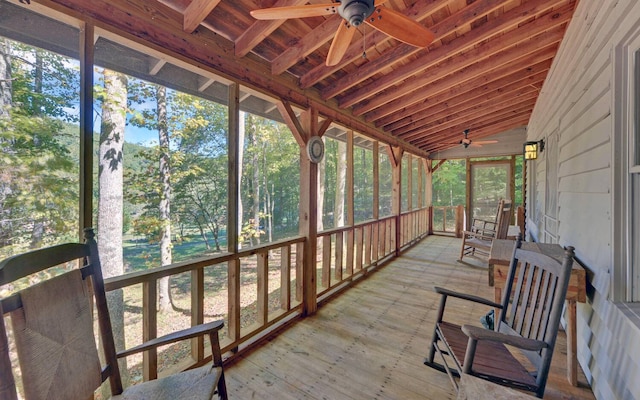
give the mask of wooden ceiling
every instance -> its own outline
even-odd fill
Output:
[[[398,41],[369,27],[359,27],[342,61],[333,67],[326,67],[325,60],[333,37],[341,20],[340,15],[272,21],[259,21],[251,17],[250,10],[270,7],[328,3],[332,0],[93,0],[38,0],[38,2],[88,20],[97,25],[148,43],[157,50],[169,51],[187,61],[191,60],[285,101],[304,107],[315,106],[321,115],[374,138],[405,146],[410,150],[428,153],[458,146],[464,130],[469,129],[469,139],[476,140],[526,125],[560,42],[578,0],[389,0],[384,4],[414,19],[432,31],[437,39],[427,48],[417,48]]]

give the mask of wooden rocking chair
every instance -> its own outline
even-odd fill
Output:
[[[454,386],[459,388],[455,378],[467,373],[502,385],[533,392],[541,399],[544,393],[573,261],[574,254],[572,246],[567,248],[562,264],[550,257],[539,253],[520,249],[521,241],[518,237],[513,254],[501,304],[496,303],[476,296],[459,293],[441,288],[434,288],[442,296],[428,356],[423,363],[429,366],[448,373]],[[458,325],[444,320],[445,304],[450,297],[486,305],[500,310],[499,317],[495,324],[495,331],[472,325]],[[522,352],[531,363],[521,363],[510,351],[507,345]],[[442,364],[434,361],[436,352],[440,357]]]
[[[463,241],[459,260],[462,261],[464,256],[475,256],[479,253],[484,256],[488,257],[491,245],[493,239],[506,239],[510,223],[512,210],[512,201],[504,199],[499,201],[496,217],[495,221],[488,221],[480,219],[474,219],[469,229],[463,232]]]
[[[222,320],[205,324],[157,338],[122,352],[116,353],[98,253],[92,229],[85,232],[86,244],[69,243],[38,250],[12,257],[0,262],[0,285],[11,283],[23,277],[61,265],[78,265],[69,271],[31,286],[0,300],[0,315],[11,317],[13,336],[18,358],[25,399],[93,399],[95,390],[109,378],[113,399],[164,399],[169,400],[227,398],[218,333],[223,326]],[[208,334],[211,344],[214,363],[163,378],[134,385],[123,391],[117,358],[148,350],[152,348]],[[0,399],[18,399],[9,351],[9,344],[4,318],[0,318]],[[92,310],[95,302],[105,366],[100,363],[93,329],[94,321]]]

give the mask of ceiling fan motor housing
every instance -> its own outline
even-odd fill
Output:
[[[338,10],[339,14],[353,26],[357,27],[368,17],[372,14],[375,9],[374,4],[374,0],[343,0]]]

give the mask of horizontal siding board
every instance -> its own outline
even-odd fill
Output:
[[[611,160],[610,162],[611,149],[610,142],[607,141],[606,143],[590,149],[567,160],[560,163],[558,174],[561,176],[565,176],[574,175],[584,171],[591,171],[610,168]],[[606,206],[607,210],[611,208],[611,203]],[[578,208],[582,205],[575,204],[576,208]],[[565,189],[561,187],[560,190]]]
[[[575,193],[595,193],[606,194],[610,192],[611,188],[611,172],[609,168],[586,172],[582,172],[574,175],[565,176],[561,176],[559,180],[559,186],[562,187],[564,192]]]
[[[561,141],[559,159],[561,163],[589,150],[607,144],[610,146],[612,121],[610,114],[603,115],[598,111],[589,113],[589,117],[586,117],[575,125],[574,129],[566,131],[561,137]],[[609,159],[612,155],[608,154],[605,158]]]
[[[611,201],[611,196],[607,194],[580,194],[561,192],[559,198],[559,233],[560,243],[564,245],[573,245],[576,249],[576,255],[588,266],[596,266],[594,273],[598,274],[602,273],[607,274],[606,266],[611,255],[611,247],[608,239],[611,235],[611,216],[608,205]],[[578,203],[581,207],[575,207]]]

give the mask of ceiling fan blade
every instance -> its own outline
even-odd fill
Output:
[[[483,144],[491,144],[498,143],[498,141],[496,140],[486,140],[482,141],[474,141],[474,143]]]
[[[375,11],[365,20],[369,25],[382,32],[402,42],[419,47],[426,47],[435,39],[435,35],[429,30],[417,22],[403,14],[387,7],[377,7]]]
[[[339,3],[328,3],[326,4],[312,4],[300,6],[277,7],[253,10],[249,13],[255,18],[261,20],[288,19],[291,18],[298,18],[322,16],[334,14],[338,12]]]
[[[342,21],[337,31],[333,40],[327,56],[326,63],[327,66],[333,66],[339,63],[347,50],[356,31],[357,30],[345,21]]]

